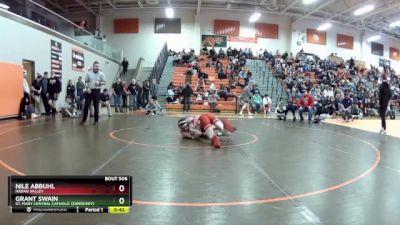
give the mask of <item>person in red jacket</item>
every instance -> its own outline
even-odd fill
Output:
[[[314,97],[308,92],[310,91],[306,91],[303,97],[297,102],[297,106],[299,113],[300,118],[300,122],[302,122],[304,120],[303,115],[304,112],[308,112],[308,121],[310,124],[314,111]]]

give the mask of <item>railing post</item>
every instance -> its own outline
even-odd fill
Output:
[[[235,116],[238,112],[238,96],[235,96]]]

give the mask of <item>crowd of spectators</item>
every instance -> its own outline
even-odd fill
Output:
[[[317,57],[308,58],[304,57],[304,52],[300,51],[294,58],[286,53],[282,55],[276,55],[268,61],[270,67],[273,71],[274,76],[279,79],[286,93],[286,96],[289,100],[286,107],[286,115],[288,111],[299,110],[299,115],[304,109],[300,103],[302,98],[308,93],[312,98],[307,106],[311,111],[311,115],[315,113],[315,121],[317,122],[324,118],[331,117],[335,118],[337,115],[341,115],[345,121],[349,121],[353,119],[360,119],[366,116],[379,116],[379,87],[382,82],[382,76],[384,73],[389,83],[391,90],[392,97],[387,112],[392,120],[394,118],[395,110],[398,104],[400,91],[399,86],[399,77],[394,71],[387,67],[381,69],[371,66],[368,68],[357,68],[352,57],[345,63],[338,64],[328,59],[321,59]],[[292,105],[296,101],[296,106]]]
[[[307,54],[302,50],[294,56],[292,53],[269,52],[261,49],[254,55],[250,48],[243,50],[229,47],[225,52],[221,47],[218,51],[213,47],[209,48],[205,47],[201,50],[201,55],[208,55],[208,61],[202,63],[195,55],[193,50],[178,52],[169,51],[174,57],[174,65],[183,65],[187,67],[185,85],[175,86],[171,83],[168,87],[167,103],[185,103],[184,112],[189,110],[192,96],[196,97],[195,104],[202,104],[210,102],[210,111],[215,111],[215,100],[227,100],[227,96],[239,96],[229,91],[238,87],[243,88],[239,99],[242,107],[239,113],[241,116],[246,108],[249,115],[261,112],[268,113],[271,106],[271,100],[266,95],[262,95],[252,75],[245,65],[247,59],[257,59],[265,61],[268,66],[284,89],[283,98],[276,105],[283,111],[280,118],[285,119],[288,112],[292,112],[293,120],[296,121],[296,110],[302,122],[303,114],[307,112],[309,121],[318,122],[326,118],[341,116],[346,122],[355,119],[361,119],[366,116],[379,116],[379,86],[382,82],[382,74],[386,75],[391,91],[391,98],[387,112],[391,119],[395,119],[395,112],[398,105],[400,92],[399,77],[394,70],[373,67],[365,68],[356,66],[353,57],[346,62],[337,63],[329,58],[322,59],[315,55]],[[202,71],[203,66],[214,68],[219,79],[229,79],[229,86],[222,86],[217,89],[211,89],[216,86],[208,80],[208,75]],[[195,86],[191,86],[191,75],[199,78]],[[220,59],[227,59],[229,63],[224,68]],[[336,53],[331,55],[337,57]],[[207,91],[206,86],[210,87]],[[187,91],[182,92],[183,88]]]
[[[44,74],[37,73],[30,86],[28,83],[26,70],[24,73],[24,97],[21,101],[20,106],[20,119],[35,119],[42,116],[43,111],[46,116],[56,116],[59,112],[62,116],[76,118],[83,114],[85,103],[90,100],[91,95],[87,87],[86,81],[80,75],[75,83],[69,79],[66,86],[66,92],[65,96],[60,96],[62,88],[61,78],[52,73],[44,72]],[[99,94],[98,105],[106,107],[108,116],[111,117],[113,113],[111,109],[111,99],[114,99],[115,113],[121,113],[129,111],[141,110],[150,115],[154,115],[162,111],[161,107],[157,100],[158,85],[155,79],[150,82],[146,80],[142,82],[132,79],[129,84],[117,77],[116,82],[111,85],[111,89],[103,88]],[[90,116],[93,117],[95,113],[94,104],[90,104],[89,108]]]
[[[204,47],[201,52],[202,56],[206,55],[206,61],[201,61],[201,58],[196,56],[193,49],[187,52],[183,48],[183,51],[177,52],[170,50],[169,53],[173,58],[173,65],[178,66],[184,66],[187,68],[185,74],[185,84],[181,85],[175,85],[171,82],[167,89],[167,103],[180,103],[184,104],[183,111],[188,113],[191,104],[209,104],[211,112],[219,112],[216,106],[218,100],[223,100],[228,101],[229,98],[240,96],[240,93],[236,93],[232,90],[239,88],[243,90],[258,90],[258,96],[253,98],[250,95],[248,100],[245,99],[244,103],[248,109],[249,113],[252,114],[250,111],[267,113],[269,106],[262,103],[265,96],[261,94],[251,72],[246,66],[246,60],[255,58],[251,49],[247,48],[243,50],[229,47],[225,52],[221,47],[218,51],[213,47],[210,48]],[[209,74],[205,73],[203,68],[214,68],[218,80],[227,79],[229,84],[222,85],[217,86],[209,80]],[[197,76],[197,81],[195,85],[191,85],[193,76]],[[224,66],[221,60],[227,60],[228,64]],[[194,101],[191,100],[195,97]]]

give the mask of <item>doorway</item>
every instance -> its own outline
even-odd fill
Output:
[[[27,81],[30,87],[31,85],[32,87],[32,82],[35,78],[35,62],[30,60],[23,59],[22,66],[23,64],[23,69],[27,71]]]

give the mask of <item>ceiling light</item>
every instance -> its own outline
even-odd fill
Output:
[[[328,29],[332,26],[332,24],[327,22],[328,23],[325,23],[321,25],[316,29],[319,31],[324,31]]]
[[[257,12],[255,13],[253,13],[249,19],[249,22],[253,22],[252,23],[258,20],[261,16],[261,14]]]
[[[362,15],[371,11],[376,7],[373,5],[367,5],[363,7],[358,9],[355,11],[354,12],[354,16],[355,14],[357,16]]]
[[[400,20],[393,22],[389,24],[389,27],[393,28],[394,27],[400,26]]]
[[[311,4],[317,1],[315,0],[303,0],[303,4],[307,4],[305,5],[310,4]]]
[[[7,5],[0,3],[0,8],[3,9],[8,10],[10,7]]]
[[[376,41],[380,39],[381,39],[381,35],[377,35],[373,36],[367,39],[368,42]]]
[[[174,9],[170,7],[168,7],[167,9],[166,7],[165,14],[166,12],[166,17],[169,18],[173,18],[174,16]]]

